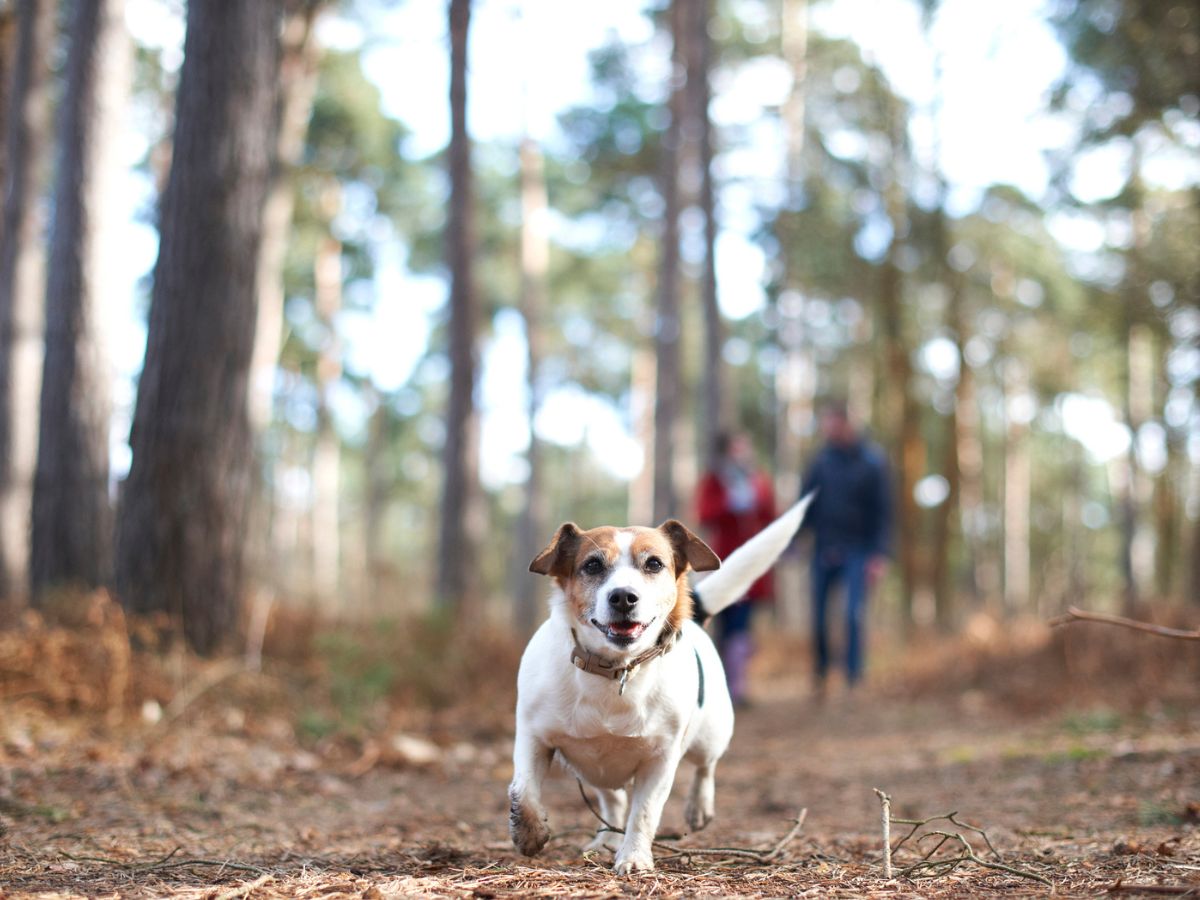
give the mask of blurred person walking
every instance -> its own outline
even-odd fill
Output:
[[[892,508],[888,467],[885,453],[866,437],[850,417],[846,403],[840,399],[826,402],[821,409],[820,426],[824,441],[805,474],[800,496],[814,490],[818,491],[802,527],[814,533],[812,572],[812,635],[814,646],[815,688],[818,699],[823,698],[831,662],[829,623],[832,590],[839,582],[845,585],[845,644],[844,661],[847,683],[851,688],[861,680],[865,663],[865,622],[869,592],[886,571],[890,541]]]
[[[720,557],[725,558],[775,519],[774,491],[771,479],[756,467],[753,445],[745,433],[720,433],[716,440],[716,464],[701,477],[697,490],[698,517],[708,543]],[[773,580],[769,572],[751,586],[743,600],[723,610],[716,618],[716,641],[725,670],[731,697],[736,705],[747,705],[747,669],[754,651],[751,627],[754,609],[773,598]]]

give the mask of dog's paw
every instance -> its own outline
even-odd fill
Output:
[[[606,850],[615,854],[619,851],[621,844],[622,836],[614,831],[603,830],[598,832],[595,836],[583,849],[583,853],[595,852]]]
[[[510,812],[510,834],[514,845],[524,856],[534,856],[542,850],[550,838],[550,831],[545,813],[519,801],[515,796],[511,799]]]
[[[714,818],[714,811],[711,803],[707,803],[690,797],[685,807],[685,819],[691,831],[699,831],[705,828]]]
[[[614,863],[613,870],[616,875],[621,876],[639,872],[648,872],[654,870],[654,863],[651,851],[647,849],[641,852],[635,851],[627,853],[619,853]]]

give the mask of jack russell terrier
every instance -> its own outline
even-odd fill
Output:
[[[530,563],[530,571],[555,578],[549,617],[530,640],[519,666],[513,780],[509,789],[511,838],[523,855],[536,855],[551,838],[540,790],[556,751],[564,765],[597,791],[604,821],[624,830],[624,837],[602,826],[586,850],[605,848],[615,852],[614,871],[619,875],[654,869],[652,843],[681,758],[697,765],[684,814],[693,831],[705,827],[714,815],[714,769],[732,737],[734,714],[720,658],[710,638],[693,620],[694,606],[704,616],[712,616],[733,603],[777,560],[801,525],[811,494],[728,557],[724,565],[709,547],[679,522],[671,519],[655,529],[602,527],[582,532],[573,522],[562,525],[549,545]],[[718,570],[690,590],[686,572]]]

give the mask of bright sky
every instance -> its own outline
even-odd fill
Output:
[[[853,39],[882,67],[895,88],[920,110],[911,131],[918,153],[932,153],[934,80],[932,42],[943,58],[940,163],[952,186],[952,203],[958,211],[971,210],[986,186],[1006,181],[1039,198],[1048,186],[1046,152],[1069,141],[1071,124],[1044,112],[1047,92],[1065,67],[1064,53],[1044,20],[1044,0],[1008,0],[1004,3],[944,0],[928,40],[913,0],[830,0],[813,6],[812,26],[828,35]],[[602,3],[565,3],[560,0],[477,0],[470,47],[469,124],[475,140],[514,139],[526,128],[536,137],[553,140],[557,111],[589,100],[587,54],[613,33],[634,44],[648,40],[653,30],[641,11],[644,0],[608,0]],[[386,109],[412,131],[408,153],[423,155],[442,149],[448,140],[448,56],[444,2],[399,3],[371,34],[365,68],[383,92]],[[401,387],[425,350],[432,319],[442,306],[446,287],[436,279],[411,277],[405,270],[402,250],[389,250],[378,278],[378,303],[373,317],[348,313],[341,323],[354,369],[370,372],[383,389]],[[483,407],[483,477],[490,486],[524,478],[519,456],[528,442],[523,331],[516,315],[501,317],[485,350],[480,396]],[[566,389],[550,396],[537,424],[539,435],[563,444],[585,443],[616,476],[630,478],[642,467],[642,451],[619,412],[606,402]],[[752,314],[763,302],[764,257],[748,236],[754,224],[743,193],[728,191],[721,197],[723,226],[717,255],[722,311],[733,319]],[[787,73],[759,65],[728,80],[712,112],[719,125],[765,119],[763,105],[778,104],[788,89]],[[1122,451],[1130,439],[1108,410],[1081,401],[1063,416],[1065,425],[1101,460]],[[160,0],[130,0],[126,19],[140,42],[171,47],[177,60],[183,27]],[[145,336],[141,324],[131,324],[117,350],[126,418],[114,424],[117,469],[127,461],[127,415],[132,403],[131,378],[140,365]],[[1112,195],[1121,184],[1123,159],[1119,148],[1093,155],[1078,170],[1075,187],[1086,200]],[[130,222],[125,270],[130,286],[152,266],[157,244],[152,228]],[[1105,235],[1080,217],[1066,214],[1051,218],[1057,236],[1073,249],[1097,249]],[[1194,156],[1150,161],[1162,181],[1200,181]],[[768,140],[738,163],[757,173],[779,171],[783,150]],[[356,46],[364,36],[344,22],[327,22],[320,36],[330,46]],[[152,195],[144,179],[130,174],[128,198],[141,207]],[[146,149],[134,129],[127,139],[130,164]]]

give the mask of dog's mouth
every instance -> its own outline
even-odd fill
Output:
[[[623,621],[604,624],[593,618],[591,622],[596,628],[604,634],[609,641],[619,646],[627,646],[631,644],[644,634],[654,620],[647,622]]]

